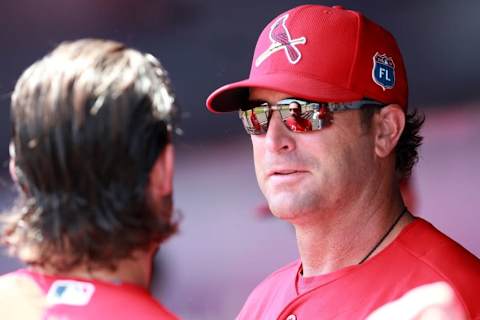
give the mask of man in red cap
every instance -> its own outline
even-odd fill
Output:
[[[455,300],[465,312],[467,318],[480,318],[480,260],[424,220],[416,217],[406,208],[400,192],[400,181],[408,177],[418,157],[417,149],[422,140],[419,131],[424,119],[414,112],[408,114],[408,92],[406,72],[401,54],[393,35],[361,14],[338,6],[305,5],[294,8],[280,15],[267,25],[258,39],[248,79],[221,87],[208,97],[207,108],[214,112],[238,111],[246,130],[251,136],[257,180],[273,214],[294,225],[300,259],[271,274],[251,294],[237,319],[364,319],[376,309],[401,297],[415,287],[436,282],[446,282],[453,289]],[[391,308],[383,308],[380,314],[388,313]]]

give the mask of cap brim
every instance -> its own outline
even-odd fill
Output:
[[[298,98],[314,101],[332,102],[351,101],[362,99],[362,95],[344,88],[310,78],[289,74],[280,75],[278,74],[257,76],[252,79],[248,79],[226,85],[221,87],[213,92],[207,99],[206,105],[209,110],[213,112],[225,112],[238,110],[243,107],[248,103],[249,93],[249,88],[261,88],[273,90],[286,93]]]

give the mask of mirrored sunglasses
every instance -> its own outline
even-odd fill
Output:
[[[251,135],[261,135],[267,132],[269,124],[273,111],[278,111],[282,120],[288,129],[293,132],[306,132],[319,130],[326,127],[332,123],[333,117],[333,113],[341,111],[359,109],[365,106],[383,106],[386,104],[376,101],[367,99],[363,100],[348,102],[311,102],[293,98],[290,98],[279,101],[274,105],[270,105],[266,102],[258,104],[253,103],[245,108],[239,109],[239,116],[247,133]]]

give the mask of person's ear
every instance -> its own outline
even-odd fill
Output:
[[[27,194],[28,192],[28,188],[24,177],[22,172],[17,166],[16,161],[16,157],[15,148],[13,142],[10,142],[9,147],[9,153],[10,157],[9,162],[9,171],[11,178],[13,181],[23,192]]]
[[[375,138],[375,152],[378,157],[385,158],[391,154],[398,142],[405,126],[405,114],[402,108],[396,104],[391,104],[380,109],[378,113],[374,116],[375,122],[375,127],[376,131]]]
[[[18,178],[16,173],[15,154],[15,148],[13,142],[10,142],[9,147],[9,156],[10,154],[9,163],[9,172],[12,179],[14,183],[18,183]]]
[[[16,185],[20,188],[20,190],[26,194],[28,194],[28,188],[25,179],[21,170],[17,167],[16,162],[16,157],[15,148],[13,142],[10,142],[9,147],[9,153],[10,157],[9,162],[9,171],[11,178]]]
[[[10,161],[8,163],[8,168],[10,172],[10,176],[12,179],[14,183],[18,183],[18,179],[15,164],[15,160],[14,158],[10,158]]]
[[[165,146],[165,148],[158,157],[150,173],[149,185],[150,193],[153,198],[159,198],[163,197],[172,193],[173,189],[174,158],[174,146],[170,143]]]

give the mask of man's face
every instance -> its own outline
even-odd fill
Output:
[[[277,111],[273,112],[267,134],[251,136],[253,146],[254,158],[257,179],[261,190],[267,199],[272,213],[278,217],[297,223],[308,220],[322,212],[333,212],[355,202],[356,198],[361,197],[363,188],[373,173],[375,166],[374,138],[372,132],[365,129],[361,124],[360,111],[356,110],[334,113],[332,124],[324,129],[303,133],[290,132],[282,121]],[[267,102],[272,105],[280,100],[291,97],[287,94],[270,90],[253,88],[250,94],[250,100]]]

